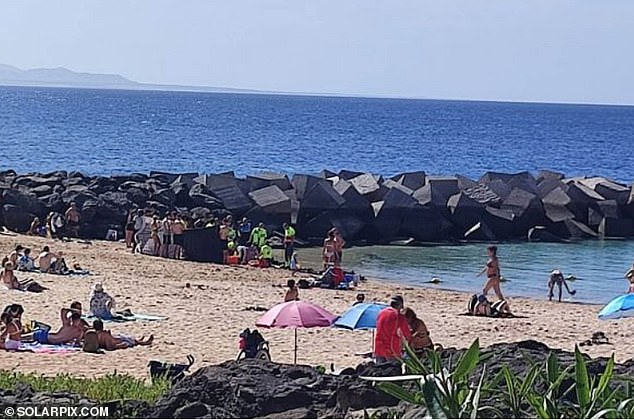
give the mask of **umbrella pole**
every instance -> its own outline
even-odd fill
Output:
[[[375,331],[376,330],[372,329],[372,354],[374,357],[375,345]]]
[[[297,364],[297,328],[295,328],[294,331],[294,364]]]

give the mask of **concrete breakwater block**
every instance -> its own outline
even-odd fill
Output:
[[[256,190],[249,193],[249,196],[254,202],[263,212],[271,214],[281,214],[290,215],[291,211],[291,199],[276,185],[272,185],[267,187]]]

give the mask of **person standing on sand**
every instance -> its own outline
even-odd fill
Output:
[[[491,288],[493,289],[496,295],[499,300],[504,300],[504,298],[501,289],[501,278],[499,262],[497,255],[498,246],[489,246],[487,250],[489,258],[485,266],[478,275],[479,277],[486,272],[487,276],[487,280],[483,288],[483,295],[486,296]]]
[[[238,226],[238,241],[240,246],[246,246],[250,239],[251,234],[252,230],[252,225],[250,220],[245,216],[241,221]]]
[[[294,252],[294,245],[296,232],[294,228],[287,223],[283,223],[284,237],[284,251],[285,267],[289,267],[292,256]]]
[[[342,263],[343,249],[346,243],[341,233],[337,228],[333,228],[335,240],[335,255],[336,259],[335,262],[335,266],[341,266]]]
[[[67,210],[65,214],[67,235],[70,237],[75,237],[75,238],[79,236],[80,218],[80,214],[75,202],[71,202],[70,206]]]
[[[402,359],[403,341],[409,342],[411,338],[410,328],[407,320],[401,312],[404,306],[404,299],[400,296],[395,296],[391,299],[390,306],[381,310],[377,316],[374,355],[377,364],[380,364],[395,360]]]
[[[135,226],[134,219],[137,210],[133,209],[129,211],[125,227],[125,236],[126,248],[131,249],[134,245],[134,240]]]
[[[268,233],[264,227],[264,223],[260,222],[257,227],[253,228],[250,234],[249,241],[251,244],[258,248],[258,252],[266,244]]]
[[[333,228],[328,232],[328,236],[324,239],[322,252],[324,269],[325,270],[331,265],[336,265],[337,258],[336,255],[336,241],[335,234]]]

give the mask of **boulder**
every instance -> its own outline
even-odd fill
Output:
[[[47,210],[44,204],[33,194],[27,193],[14,189],[10,189],[2,191],[2,203],[13,205],[26,213],[33,214],[42,217],[46,216]]]
[[[119,183],[114,180],[110,178],[104,177],[97,177],[88,182],[88,188],[94,193],[99,195],[108,192],[113,191],[117,191],[119,187]],[[78,186],[86,185],[84,178],[69,178],[67,183],[67,187]],[[72,183],[71,180],[75,180]]]
[[[189,192],[192,187],[185,183],[179,182],[175,182],[170,185],[171,190],[174,195],[174,206],[177,207],[188,208],[193,207],[192,199]]]
[[[290,215],[291,211],[291,199],[276,185],[272,185],[267,187],[253,191],[248,195],[262,211],[269,214]]]
[[[460,188],[461,192],[471,199],[483,205],[489,205],[496,206],[502,202],[502,198],[494,191],[490,187],[483,184],[476,184],[466,188]],[[459,185],[468,185],[463,181],[459,181]]]
[[[333,185],[334,190],[343,198],[343,203],[340,208],[346,209],[361,214],[369,215],[371,211],[371,206],[367,199],[361,195],[355,187],[350,182],[341,179]]]
[[[246,180],[250,185],[252,191],[264,188],[270,186],[277,186],[281,191],[287,190],[291,188],[291,184],[287,175],[271,172],[264,172],[257,175],[251,175],[247,176]]]
[[[192,204],[197,207],[203,207],[207,208],[211,210],[220,209],[223,207],[222,202],[216,197],[211,192],[205,185],[201,184],[196,184],[191,187],[189,194]]]
[[[176,199],[176,195],[171,188],[162,188],[164,189],[159,189],[151,193],[149,197],[149,201],[154,201],[160,203],[165,206],[171,209],[174,205]]]
[[[551,242],[556,243],[565,242],[564,239],[548,231],[545,226],[536,226],[529,229],[528,233],[527,238],[529,242]]]
[[[566,219],[557,223],[551,223],[547,228],[550,233],[559,237],[563,238],[576,240],[597,238],[598,234],[592,228],[580,222],[573,219]]]
[[[409,195],[413,194],[413,190],[403,185],[402,184],[391,179],[387,179],[383,181],[381,185],[384,189],[388,190],[394,188],[396,188]]]
[[[460,175],[456,175],[456,178],[458,182],[458,187],[460,191],[463,191],[467,189],[474,188],[481,184],[467,177]]]
[[[572,219],[576,216],[568,209],[572,202],[571,198],[562,187],[557,187],[547,194],[542,200],[543,205],[546,218],[552,222],[555,223],[561,222],[568,219]]]
[[[458,183],[458,179],[455,177],[427,177],[425,185],[417,190],[413,194],[413,198],[417,200],[420,205],[430,205],[445,210],[449,197],[459,192]]]
[[[534,218],[541,219],[543,212],[542,204],[538,196],[525,190],[515,187],[511,191],[511,192],[503,202],[500,208],[510,210],[519,218]]]
[[[252,203],[248,196],[240,188],[236,179],[232,177],[220,175],[210,176],[208,180],[207,186],[212,193],[221,200],[225,208],[232,212],[242,213],[249,209],[252,205]]]
[[[579,183],[591,189],[604,198],[608,200],[613,200],[617,202],[621,205],[626,204],[629,198],[630,192],[630,188],[622,184],[620,184],[602,177],[594,177],[580,180]]]
[[[563,191],[568,190],[566,186],[561,180],[554,178],[545,178],[538,182],[537,187],[537,196],[541,199],[545,198],[548,194],[557,188],[561,188]]]
[[[49,174],[44,176],[40,175],[29,175],[19,176],[14,179],[13,184],[15,187],[22,186],[29,188],[32,188],[44,185],[51,187],[62,184],[62,181],[65,177],[60,176],[60,174]]]
[[[411,237],[420,242],[430,242],[445,241],[451,239],[454,235],[454,225],[444,217],[443,213],[434,207],[424,206],[416,206],[403,212],[400,232],[402,236]]]
[[[604,238],[626,238],[634,236],[634,222],[630,219],[620,219],[604,217],[598,227],[599,237]]]
[[[492,172],[488,172],[480,179],[480,183],[487,185],[496,185],[505,184],[509,189],[518,188],[531,193],[536,194],[537,190],[537,183],[535,178],[529,172],[525,171],[520,173],[510,174]]]
[[[517,220],[514,211],[487,206],[484,211],[482,220],[484,225],[489,228],[497,239],[501,240],[510,239],[514,239],[527,236],[528,228],[521,226],[521,224],[513,223]]]
[[[329,181],[320,180],[318,183],[314,184],[313,188],[304,194],[304,196],[300,203],[300,207],[302,211],[307,210],[334,210],[340,208],[345,202],[342,196],[337,192]]]
[[[396,175],[390,179],[412,191],[416,190],[420,188],[425,184],[426,178],[426,173],[423,171],[419,171],[415,172],[408,172]]]
[[[550,180],[562,181],[566,176],[562,173],[554,171],[548,170],[541,170],[538,174],[536,178],[537,185],[545,181]]]
[[[21,233],[24,233],[28,231],[32,222],[36,215],[31,213],[25,212],[24,209],[12,204],[4,204],[2,207],[2,217],[3,225],[7,227],[9,230]]]
[[[472,198],[464,192],[460,192],[451,196],[446,203],[449,210],[450,220],[456,225],[463,229],[469,229],[481,220],[485,206]]]
[[[383,196],[380,184],[380,179],[369,173],[359,174],[355,177],[349,178],[343,177],[340,173],[340,178],[349,181],[359,193],[366,198],[369,202],[382,200]]]
[[[144,207],[149,199],[150,195],[149,191],[135,187],[130,187],[125,190],[125,193],[128,200],[132,202],[136,205],[140,207]]]
[[[302,237],[307,239],[316,245],[320,245],[327,233],[332,227],[336,227],[347,241],[352,241],[360,239],[360,234],[366,226],[366,221],[361,219],[353,214],[341,212],[323,212],[317,216],[303,223],[302,224]]]
[[[304,198],[315,186],[321,182],[327,182],[320,178],[315,176],[298,174],[293,176],[291,183],[294,190],[297,198],[300,202],[304,200]]]
[[[324,169],[319,173],[319,177],[323,179],[326,179],[334,177],[338,177],[337,173],[334,172],[326,169]]]
[[[598,211],[604,218],[618,219],[621,217],[618,204],[616,200],[605,200],[597,203]]]
[[[371,174],[365,174],[362,172],[343,170],[342,170],[337,174],[340,179],[349,180],[361,176],[369,175],[373,177],[374,178]]]

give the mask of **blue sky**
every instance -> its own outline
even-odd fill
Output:
[[[24,68],[64,66],[78,71],[118,73],[137,81],[153,83],[233,87],[284,91],[463,99],[634,104],[634,1],[628,0],[434,0],[260,0],[245,1],[157,0],[88,0],[42,1],[3,0],[0,6],[0,62]]]

